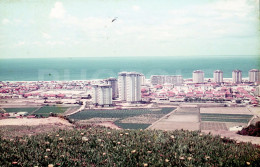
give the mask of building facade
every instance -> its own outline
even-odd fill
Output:
[[[201,70],[197,70],[193,71],[193,83],[204,83],[204,72]]]
[[[151,78],[151,83],[154,85],[162,85],[166,83],[172,84],[175,85],[179,85],[183,84],[183,77],[180,75],[152,75]]]
[[[92,96],[92,100],[93,104],[104,106],[108,106],[112,105],[112,86],[110,85],[93,85],[92,87],[93,91]]]
[[[109,85],[111,85],[112,89],[112,98],[114,99],[118,97],[118,82],[116,78],[109,78],[105,80],[105,83]]]
[[[215,70],[217,71],[214,71],[213,75],[213,79],[215,83],[223,83],[223,71],[219,70]]]
[[[141,101],[141,74],[136,72],[122,72],[118,74],[118,81],[119,99],[122,101],[132,102],[136,102]]]
[[[234,70],[232,73],[232,82],[235,83],[241,83],[242,81],[242,71],[240,70]]]
[[[141,85],[145,85],[146,84],[146,80],[144,79],[146,79],[144,74],[141,73],[140,75],[140,79]]]
[[[249,77],[249,82],[255,82],[259,83],[260,81],[260,71],[257,69],[254,69],[250,70],[248,75]]]

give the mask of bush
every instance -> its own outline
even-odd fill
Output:
[[[249,125],[248,127],[244,128],[240,131],[238,131],[238,134],[243,135],[253,136],[260,137],[260,121],[259,121],[255,124],[257,125]]]
[[[40,134],[36,136],[29,136],[10,138],[3,138],[0,131],[0,166],[47,166],[52,163],[55,166],[249,166],[258,166],[260,162],[260,147],[249,143],[238,143],[228,138],[215,137],[211,135],[204,135],[197,131],[190,132],[182,130],[169,132],[154,130],[115,130],[106,128],[86,126],[82,126],[71,130],[65,130],[53,131],[47,134]]]

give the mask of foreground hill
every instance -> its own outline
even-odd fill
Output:
[[[191,132],[182,130],[169,132],[154,130],[114,130],[106,128],[88,126],[86,127],[53,131],[48,133],[21,137],[5,137],[8,132],[8,128],[0,128],[0,166],[92,166],[258,166],[260,163],[260,147],[249,143],[240,143],[226,138],[214,137],[211,135],[203,135],[196,131]]]

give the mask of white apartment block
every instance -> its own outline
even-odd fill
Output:
[[[248,75],[249,77],[249,82],[260,82],[260,71],[257,69],[254,69],[250,70]]]
[[[232,82],[235,83],[241,83],[242,81],[242,71],[240,70],[234,70],[232,73]]]
[[[105,83],[109,85],[111,85],[112,89],[112,98],[114,99],[118,97],[118,82],[116,78],[109,78],[105,80]]]
[[[183,84],[183,77],[180,75],[152,75],[150,80],[152,81],[150,82],[154,85],[163,85],[163,84],[167,83],[175,85],[179,85]]]
[[[93,85],[92,102],[95,104],[103,106],[108,106],[112,105],[112,86],[110,85]]]
[[[132,102],[136,102],[141,101],[141,74],[136,72],[122,72],[118,74],[118,81],[119,99],[122,101]]]
[[[215,70],[217,71],[214,71],[213,75],[213,79],[215,83],[223,83],[223,71],[219,70]]]
[[[144,79],[146,79],[144,75],[144,74],[141,73],[140,75],[140,79],[141,85],[145,85],[146,84],[146,80]]]
[[[204,83],[204,72],[201,70],[197,70],[193,71],[193,83]]]

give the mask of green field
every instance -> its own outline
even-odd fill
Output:
[[[144,124],[130,123],[121,123],[117,121],[116,120],[115,125],[116,125],[121,128],[126,129],[144,129],[148,128],[151,124]]]
[[[146,124],[124,123],[120,123],[119,124],[120,120],[130,117],[132,117],[137,116],[145,114],[162,114],[164,115],[169,113],[175,109],[176,108],[170,107],[172,108],[163,108],[159,110],[149,109],[137,109],[125,110],[127,109],[121,110],[85,110],[83,111],[70,116],[69,118],[71,119],[78,120],[84,120],[94,118],[118,118],[120,119],[116,122],[115,123],[119,126],[125,129],[143,129],[147,128],[150,124]]]
[[[29,114],[38,108],[4,108],[4,110],[8,113],[15,112],[13,113],[18,112],[28,112]]]
[[[252,117],[254,115],[249,115],[233,114],[214,114],[204,113],[199,114],[201,115],[201,119],[202,121],[206,121],[223,122],[233,122],[244,123],[248,123]]]
[[[49,115],[51,112],[55,114],[60,114],[65,112],[69,107],[65,107],[53,106],[45,106],[39,109],[39,110],[34,113],[34,114],[39,115],[41,115],[45,117],[49,116]]]

